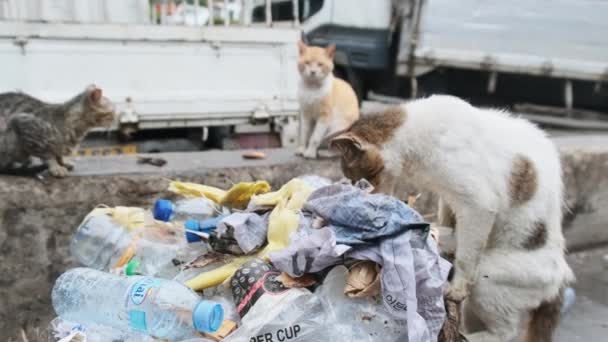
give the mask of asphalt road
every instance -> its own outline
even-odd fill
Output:
[[[576,302],[570,311],[563,316],[555,338],[555,342],[573,342],[577,341],[594,342],[608,341],[608,246],[598,249],[583,251],[569,255],[568,260],[577,277],[575,288],[577,297]]]

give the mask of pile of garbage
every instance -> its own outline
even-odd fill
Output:
[[[372,193],[373,187],[363,180],[354,185],[346,181],[334,183],[317,175],[294,178],[274,193],[267,182],[238,183],[227,191],[200,184],[173,181],[168,189],[179,196],[179,200],[158,199],[151,210],[127,207],[100,207],[93,210],[78,227],[70,246],[71,254],[84,266],[69,270],[58,278],[52,290],[52,304],[58,316],[49,326],[51,341],[239,341],[262,342],[300,341],[436,341],[446,316],[442,291],[452,265],[440,256],[429,226],[415,210],[393,197]]]

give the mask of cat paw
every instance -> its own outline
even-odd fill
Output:
[[[64,160],[62,164],[67,170],[72,171],[74,168],[75,167],[73,163],[69,162]]]
[[[54,165],[54,166],[49,167],[49,173],[55,177],[62,178],[67,176],[69,172],[67,168],[63,166],[58,165]]]
[[[304,147],[298,147],[295,153],[297,156],[301,156],[305,154],[306,148]]]
[[[316,159],[317,157],[317,151],[315,150],[308,149],[303,153],[303,157],[307,159]]]
[[[444,292],[445,298],[455,302],[461,302],[469,296],[469,288],[468,284],[465,280],[453,279],[448,285]]]

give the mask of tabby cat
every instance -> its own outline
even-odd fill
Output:
[[[114,106],[110,100],[103,96],[102,90],[94,86],[89,86],[81,93],[64,103],[58,104],[50,104],[23,93],[10,92],[0,94],[0,172],[7,172],[18,164],[24,167],[30,164],[32,157],[38,157],[48,164],[49,172],[55,177],[65,177],[74,166],[64,159],[81,141],[90,129],[96,127],[108,127],[114,122],[115,114]]]

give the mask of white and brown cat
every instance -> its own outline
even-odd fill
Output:
[[[316,158],[318,149],[322,141],[327,135],[347,128],[359,118],[359,110],[357,96],[349,84],[333,75],[334,66],[333,61],[336,49],[336,45],[331,45],[326,48],[307,46],[301,40],[298,44],[299,54],[298,68],[300,75],[300,81],[298,91],[298,98],[301,112],[300,139],[297,153],[307,158]]]
[[[562,174],[559,155],[555,147],[542,131],[529,122],[500,111],[477,108],[453,96],[432,96],[409,102],[381,113],[360,119],[348,130],[332,139],[332,145],[341,151],[343,172],[351,180],[366,178],[374,184],[380,192],[392,193],[396,183],[409,182],[440,195],[439,219],[441,224],[455,224],[457,246],[454,265],[454,277],[446,289],[446,297],[456,301],[464,300],[466,335],[470,342],[512,341],[517,335],[523,313],[530,312],[526,338],[528,342],[551,341],[553,331],[559,319],[561,297],[565,286],[574,281],[574,276],[564,257],[565,242],[562,232]]]

